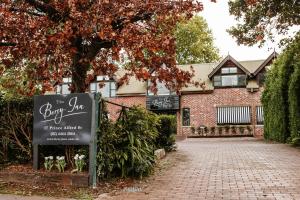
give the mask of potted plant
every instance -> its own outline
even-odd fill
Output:
[[[225,132],[228,136],[229,134],[230,127],[231,126],[227,125],[223,128],[225,129]]]
[[[231,128],[231,133],[232,135],[236,135],[236,128],[237,127],[233,126]]]
[[[239,129],[240,134],[243,135],[244,135],[245,129],[243,126],[240,126]]]
[[[210,129],[211,135],[215,135],[215,127],[211,127]]]
[[[252,127],[248,125],[246,128],[247,128],[249,136],[250,135],[252,135]]]
[[[223,127],[219,126],[218,129],[218,133],[220,137],[222,134]]]
[[[190,127],[190,128],[192,135],[194,135],[196,131],[195,127],[193,126]]]

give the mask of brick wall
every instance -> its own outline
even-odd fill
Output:
[[[261,95],[261,91],[253,92],[255,93],[248,92],[246,88],[226,88],[222,89],[215,89],[212,93],[208,94],[186,94],[182,95],[180,101],[181,101],[180,108],[190,108],[190,116],[191,126],[197,127],[200,125],[204,125],[210,127],[217,126],[216,111],[216,106],[251,106],[251,113],[252,117],[251,122],[252,129],[254,130],[253,135],[257,136],[262,135],[263,130],[262,126],[256,128],[256,106],[262,105],[260,101]],[[179,117],[177,134],[182,135],[189,135],[191,131],[190,132],[190,127],[181,127],[181,117]]]
[[[146,96],[130,96],[122,97],[118,96],[120,97],[108,98],[107,100],[115,103],[130,107],[134,105],[139,105],[143,107],[146,107]],[[116,120],[118,118],[121,107],[119,106],[114,105],[107,103],[107,108],[109,112],[110,117],[112,120]]]
[[[223,89],[215,89],[212,93],[204,94],[184,94],[180,96],[180,109],[177,113],[177,136],[186,136],[191,134],[190,127],[182,127],[182,122],[181,109],[187,107],[185,108],[190,108],[190,114],[191,126],[198,127],[201,125],[204,125],[208,127],[217,127],[216,112],[216,106],[251,106],[251,123],[252,121],[251,127],[253,131],[253,135],[256,137],[263,137],[263,126],[256,125],[256,107],[261,105],[260,99],[262,90],[252,93],[248,92],[246,88],[225,88]],[[141,105],[142,107],[146,107],[146,96],[127,96],[125,97],[120,97],[110,98],[107,100],[126,106]],[[110,104],[107,104],[110,115],[110,118],[114,120],[118,118],[121,107]]]

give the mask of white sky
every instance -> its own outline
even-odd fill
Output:
[[[219,48],[221,57],[224,57],[228,55],[228,53],[234,58],[239,61],[246,60],[252,60],[265,59],[275,50],[279,53],[280,51],[277,45],[270,42],[262,47],[261,49],[256,46],[251,47],[240,45],[242,46],[238,46],[235,39],[230,36],[226,31],[227,28],[228,30],[231,26],[236,24],[234,17],[229,15],[228,0],[217,0],[217,3],[213,3],[208,0],[203,0],[204,10],[199,14],[206,19],[209,27],[212,31],[215,39],[214,44]]]

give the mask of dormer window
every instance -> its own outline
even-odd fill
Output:
[[[102,95],[102,97],[115,97],[116,95],[116,82],[112,79],[107,76],[97,76],[96,78],[96,82],[92,82],[90,85],[90,92],[92,93],[96,93],[100,92]]]
[[[156,95],[171,95],[175,93],[171,91],[166,87],[166,86],[164,82],[161,82],[157,81],[157,91]],[[151,88],[152,84],[149,80],[148,82],[148,94],[149,96],[154,95],[154,91],[153,93],[150,88]]]
[[[215,88],[216,87],[242,87],[246,86],[246,75],[244,74],[240,74],[242,73],[238,71],[237,67],[223,67],[225,68],[221,68],[221,70],[217,76],[216,74],[213,78]]]

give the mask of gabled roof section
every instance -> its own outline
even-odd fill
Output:
[[[248,75],[250,75],[250,72],[237,61],[232,57],[229,54],[228,56],[224,58],[221,62],[221,63],[218,64],[208,76],[211,79],[214,74],[222,67],[224,66],[224,63],[225,65],[227,61],[231,61],[238,67]]]
[[[256,76],[269,62],[273,60],[271,59],[273,59],[277,58],[278,54],[274,51],[261,65],[257,68],[253,74],[253,76]]]

